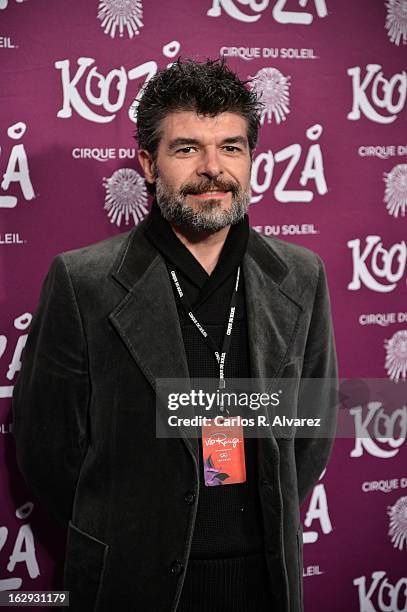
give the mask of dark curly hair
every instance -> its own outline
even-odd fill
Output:
[[[242,81],[226,64],[226,60],[221,58],[200,63],[192,59],[182,61],[180,56],[175,63],[159,72],[147,82],[142,91],[142,95],[136,112],[137,122],[136,136],[140,149],[148,150],[155,162],[161,135],[161,122],[169,113],[182,110],[191,110],[201,115],[215,116],[223,112],[236,112],[247,120],[247,132],[250,154],[255,150],[260,120],[260,110],[262,105],[257,96],[255,89],[249,89],[246,85],[249,81]]]

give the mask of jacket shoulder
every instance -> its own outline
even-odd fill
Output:
[[[316,252],[308,248],[280,238],[276,238],[273,236],[265,236],[262,234],[258,234],[280,257],[289,267],[291,264],[300,263],[304,265],[313,267],[318,266],[320,258]]]
[[[87,278],[105,276],[111,268],[116,260],[125,249],[127,244],[134,229],[113,236],[82,247],[61,252],[57,257],[62,258],[71,275],[77,278],[85,274]]]
[[[272,258],[273,262],[271,265],[275,267],[277,261],[280,272],[282,281],[280,287],[282,291],[302,307],[306,307],[313,301],[317,285],[321,274],[325,273],[323,261],[317,253],[306,247],[274,237],[265,236],[261,234],[257,234],[262,243]]]
[[[273,250],[274,254],[278,256],[283,264],[292,272],[298,269],[303,271],[307,270],[312,274],[318,274],[320,266],[324,264],[323,263],[319,255],[314,251],[306,247],[277,238],[263,235],[259,233],[257,235]]]
[[[77,260],[85,261],[84,260],[100,259],[101,258],[106,261],[114,258],[120,250],[133,230],[129,230],[118,234],[81,247],[65,251],[61,253],[66,261],[73,262]]]

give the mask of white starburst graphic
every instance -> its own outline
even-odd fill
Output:
[[[8,0],[0,0],[0,10],[3,10],[7,8],[8,4]],[[16,0],[17,3],[21,3],[25,1],[26,0]]]
[[[385,27],[388,31],[388,36],[391,42],[399,45],[402,38],[403,44],[407,44],[407,0],[389,0],[386,2],[387,12]]]
[[[404,383],[406,381],[407,371],[407,330],[402,330],[395,333],[390,339],[386,339],[384,343],[387,353],[386,355],[385,368],[391,380],[397,383],[401,377]]]
[[[107,210],[111,223],[115,223],[119,227],[124,216],[126,226],[132,216],[135,226],[148,214],[147,201],[147,191],[144,180],[134,169],[128,168],[123,168],[114,172],[111,177],[103,180],[103,185],[106,189],[106,193],[104,209]]]
[[[388,173],[384,173],[384,179],[386,186],[384,200],[387,209],[390,214],[397,218],[399,214],[404,217],[407,205],[407,164],[398,164]]]
[[[389,523],[389,529],[388,534],[391,538],[394,547],[402,551],[404,544],[407,549],[407,495],[398,499],[394,506],[389,506],[387,512],[390,518]]]
[[[289,103],[289,84],[290,76],[284,76],[278,69],[267,67],[258,71],[249,86],[255,90],[264,106],[261,112],[261,116],[260,121],[263,126],[267,114],[267,122],[271,123],[273,114],[278,125],[287,118],[286,116],[290,111],[288,107]]]
[[[104,30],[104,34],[110,34],[111,38],[115,38],[116,30],[118,29],[120,37],[123,37],[126,29],[130,40],[134,35],[138,35],[143,24],[142,19],[143,17],[142,0],[101,0],[98,7],[98,13],[97,17],[101,22],[101,26]]]

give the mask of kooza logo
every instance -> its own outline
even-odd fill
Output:
[[[370,290],[382,293],[387,293],[392,291],[396,288],[399,281],[403,278],[406,269],[407,247],[405,240],[395,244],[389,249],[384,248],[380,236],[373,235],[365,237],[365,247],[361,249],[361,239],[354,239],[347,242],[347,246],[352,250],[353,274],[352,280],[348,285],[348,290],[359,290],[362,284]]]
[[[65,119],[72,117],[72,109],[84,119],[97,123],[109,123],[115,118],[117,113],[124,105],[129,81],[144,78],[144,86],[156,73],[158,68],[156,61],[150,60],[127,71],[123,66],[111,69],[105,76],[99,71],[94,58],[86,57],[81,57],[76,60],[78,66],[75,73],[71,75],[71,63],[69,59],[55,61],[55,68],[61,71],[61,77],[63,97],[63,106],[57,113],[57,117]],[[178,52],[181,44],[175,40],[163,46],[163,55],[167,58],[173,58]],[[139,100],[143,92],[142,86],[135,99],[129,108],[128,113],[130,119],[136,123],[136,111]],[[99,111],[103,108],[104,114]]]
[[[392,506],[388,507],[389,525],[389,530],[388,534],[391,538],[394,547],[402,550],[405,546],[407,549],[407,497],[405,496],[398,499],[398,501]]]
[[[101,22],[101,26],[104,30],[104,33],[109,35],[114,39],[117,29],[120,37],[123,37],[126,29],[130,39],[139,34],[140,28],[144,26],[142,21],[143,13],[142,4],[141,0],[102,0],[99,4],[97,17]]]
[[[231,17],[242,22],[251,23],[258,21],[264,12],[269,6],[269,0],[213,0],[211,8],[207,12],[207,16],[214,17],[219,17],[222,13],[222,9]],[[274,5],[272,11],[272,16],[278,23],[285,24],[289,23],[296,24],[309,25],[313,22],[314,16],[311,12],[294,11],[285,9],[288,0],[277,0]],[[314,0],[315,7],[317,16],[321,18],[326,17],[328,13],[325,0]],[[307,2],[303,0],[298,0],[298,4],[303,8]],[[244,12],[238,6],[245,6],[247,11],[252,13]]]
[[[359,604],[359,612],[405,612],[407,603],[407,578],[400,578],[395,585],[392,585],[386,576],[386,571],[377,571],[372,572],[370,586],[367,582],[366,576],[361,576],[353,580],[353,585],[358,586]]]
[[[384,412],[381,402],[372,401],[367,403],[368,413],[364,419],[363,406],[352,407],[348,412],[354,417],[355,435],[355,445],[350,454],[351,457],[355,458],[362,457],[364,449],[372,456],[385,459],[394,457],[399,451],[406,439],[407,435],[407,406],[394,410],[391,415]],[[378,440],[381,444],[387,444],[390,449],[383,448],[377,444],[375,440]],[[373,435],[375,439],[372,439],[369,427],[371,427]]]
[[[13,146],[9,157],[6,170],[3,176],[3,180],[0,187],[6,192],[13,183],[18,184],[26,201],[33,199],[35,195],[33,189],[30,177],[27,155],[23,144],[20,143]],[[26,131],[26,123],[19,122],[10,126],[7,131],[8,137],[14,141],[20,140],[24,135]],[[0,208],[13,208],[17,206],[18,199],[15,195],[0,195]]]
[[[60,70],[63,90],[63,105],[56,115],[60,118],[71,118],[73,109],[83,118],[98,123],[109,123],[115,118],[117,113],[123,106],[126,95],[128,82],[145,76],[145,83],[157,72],[157,64],[153,62],[147,62],[128,71],[123,66],[113,69],[105,76],[98,71],[97,66],[93,66],[95,59],[81,56],[77,61],[78,67],[75,74],[71,77],[70,63],[68,59],[55,62],[55,67]],[[102,115],[98,112],[101,107],[107,113]],[[84,89],[85,100],[80,93]],[[99,92],[96,96],[95,91]],[[78,89],[81,84],[82,88]]]
[[[299,143],[292,144],[274,153],[269,150],[258,155],[253,162],[251,176],[251,186],[256,195],[251,198],[251,204],[259,202],[272,183],[275,165],[282,162],[288,162],[274,188],[274,198],[281,203],[294,202],[309,202],[313,200],[315,190],[320,195],[325,195],[328,190],[324,172],[323,156],[320,144],[317,142],[322,134],[323,128],[320,124],[316,124],[306,129],[306,138],[312,143],[307,150]],[[302,187],[308,186],[310,181],[314,190],[308,189],[299,189],[287,188],[293,174],[299,171],[300,178],[299,182]],[[304,162],[300,162],[304,151],[305,157]]]
[[[312,491],[309,501],[304,522],[304,527],[308,528],[303,534],[303,540],[304,544],[313,543],[317,542],[320,536],[318,528],[319,527],[324,535],[331,533],[333,529],[329,513],[326,490],[323,482],[318,482]],[[318,480],[321,481],[327,471],[324,469]],[[313,525],[314,529],[308,529]]]
[[[5,375],[6,379],[6,384],[0,386],[0,398],[12,397],[13,390],[13,386],[11,383],[17,374],[21,369],[22,362],[21,361],[23,349],[24,349],[28,335],[28,331],[27,331],[32,320],[32,313],[25,312],[14,319],[13,324],[14,329],[17,330],[18,337],[14,344],[14,339],[8,338],[4,335],[0,333],[0,359],[4,356],[3,363],[5,359],[8,345],[13,352],[11,360],[7,358],[7,362],[4,365],[6,369]]]
[[[375,122],[383,124],[388,124],[394,122],[405,106],[407,90],[407,75],[406,70],[395,74],[389,79],[385,78],[379,64],[368,64],[366,67],[366,73],[362,78],[361,73],[361,68],[356,66],[348,69],[347,74],[352,78],[352,86],[353,102],[352,109],[346,117],[350,120],[359,120],[362,114],[369,119]],[[387,114],[380,114],[383,109],[387,110]]]
[[[107,210],[111,223],[115,223],[119,227],[123,219],[127,226],[131,217],[136,226],[148,213],[147,202],[147,192],[144,179],[133,169],[129,168],[123,168],[114,172],[110,178],[104,178],[103,184],[106,190],[105,204],[103,209]]]
[[[402,38],[403,44],[407,44],[407,4],[406,0],[390,0],[386,2],[387,12],[385,27],[388,31],[388,35],[391,42],[399,45]]]
[[[286,115],[290,112],[288,107],[289,103],[289,82],[290,76],[285,76],[278,70],[274,68],[268,67],[258,71],[254,77],[250,77],[254,81],[248,85],[257,92],[264,106],[261,112],[260,122],[263,126],[266,115],[268,123],[271,123],[273,115],[278,125],[286,119]]]
[[[385,368],[391,380],[397,383],[401,377],[404,383],[406,381],[407,375],[407,330],[400,330],[393,335],[392,338],[385,340],[386,357]]]
[[[37,545],[29,522],[25,522],[32,513],[34,506],[33,502],[27,502],[15,510],[15,517],[21,521],[14,543],[12,541],[12,530],[5,526],[0,526],[0,551],[4,548],[4,554],[8,548],[12,551],[7,562],[4,558],[4,566],[10,574],[14,573],[19,575],[12,575],[0,580],[0,591],[8,590],[13,591],[20,589],[23,583],[22,575],[26,581],[28,575],[33,581],[41,574],[36,555],[36,551]]]
[[[400,213],[403,217],[405,215],[407,204],[407,164],[398,164],[388,173],[384,173],[384,179],[386,187],[384,201],[389,214],[397,218]]]

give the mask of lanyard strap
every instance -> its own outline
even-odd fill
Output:
[[[221,354],[220,355],[215,343],[203,326],[196,317],[193,312],[188,299],[182,289],[174,269],[167,265],[168,269],[175,286],[182,305],[187,315],[195,325],[214,354],[219,367],[219,388],[225,388],[225,384],[224,369],[226,357],[229,351],[231,342],[231,337],[236,310],[237,297],[240,275],[240,265],[237,270],[235,285],[230,303],[228,322],[223,341]]]

